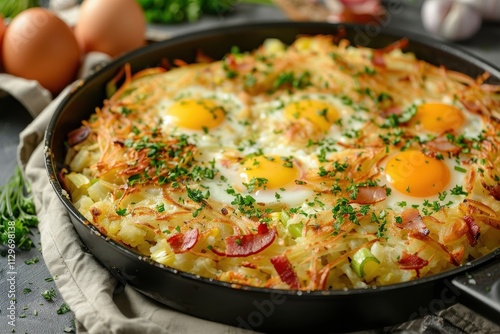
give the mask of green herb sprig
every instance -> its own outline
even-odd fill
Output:
[[[194,22],[199,20],[204,14],[222,16],[233,10],[234,7],[240,3],[272,4],[272,0],[186,0],[169,0],[165,1],[149,0],[138,0],[138,2],[144,10],[146,20],[150,23],[166,23],[168,24],[184,22]]]
[[[14,174],[9,178],[5,184],[0,187],[0,244],[8,245],[9,240],[9,236],[14,230],[14,237],[16,246],[20,249],[25,250],[30,250],[33,245],[30,235],[31,233],[30,228],[38,226],[35,207],[32,197],[30,185],[24,179],[19,167],[17,166],[14,171]]]

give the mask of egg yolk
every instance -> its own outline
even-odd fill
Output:
[[[419,151],[413,150],[408,150],[397,154],[388,161],[386,167],[386,177],[388,182],[396,189],[400,192],[413,197],[425,197],[435,195],[442,191],[446,187],[450,180],[450,171],[443,161],[428,157]]]
[[[330,104],[323,101],[313,100],[302,100],[288,104],[284,112],[286,117],[291,120],[303,119],[307,120],[316,126],[323,132],[327,132],[332,124],[339,118],[337,110]]]
[[[211,129],[221,124],[225,117],[225,113],[223,108],[215,103],[213,100],[207,99],[180,99],[171,105],[165,114],[170,117],[174,125],[184,128],[195,130]]]
[[[457,108],[451,105],[439,103],[424,103],[418,107],[416,115],[413,118],[413,122],[419,125],[425,130],[437,133],[442,133],[449,130],[459,128],[465,123],[465,118],[462,112]]]
[[[240,176],[247,187],[250,191],[260,189],[278,189],[294,183],[294,182],[299,176],[299,171],[292,161],[278,156],[256,156],[247,159],[240,168]]]

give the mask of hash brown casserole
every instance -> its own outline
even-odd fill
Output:
[[[235,284],[281,289],[312,290],[354,288],[388,285],[439,273],[491,252],[500,245],[500,87],[483,83],[489,74],[474,78],[417,59],[413,53],[404,52],[405,38],[380,50],[351,45],[347,40],[325,35],[299,36],[290,46],[270,38],[254,51],[242,52],[235,46],[219,61],[199,53],[197,63],[189,64],[179,59],[133,74],[127,65],[108,86],[109,97],[80,127],[68,134],[68,150],[61,178],[71,200],[84,217],[107,237],[167,267]]]

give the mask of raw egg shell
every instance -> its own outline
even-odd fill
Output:
[[[145,41],[146,22],[142,7],[134,0],[84,0],[81,5],[78,19],[75,28],[75,34],[80,46],[85,53],[92,51],[97,51],[102,52],[114,57],[144,45]]]
[[[70,27],[48,9],[35,7],[25,10],[16,16],[7,27],[4,38],[2,52],[5,71],[10,74],[27,79],[36,80],[44,87],[54,94],[58,93],[74,79],[79,67],[81,53],[76,39]]]

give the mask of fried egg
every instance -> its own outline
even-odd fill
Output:
[[[407,150],[393,153],[385,159],[381,184],[392,189],[391,194],[386,200],[385,204],[395,210],[399,208],[423,206],[432,204],[437,202],[441,205],[454,206],[464,199],[462,186],[465,178],[465,174],[456,160],[445,158],[440,160],[429,157],[417,150]]]
[[[332,94],[318,93],[296,93],[292,95],[283,95],[272,101],[259,101],[252,106],[256,114],[253,129],[260,132],[260,136],[255,140],[262,145],[277,146],[305,149],[311,141],[320,141],[326,137],[342,143],[349,141],[352,137],[352,133],[360,130],[367,121],[358,115],[338,97]]]
[[[275,155],[251,155],[244,157],[237,157],[227,153],[214,156],[215,166],[218,174],[214,180],[204,182],[203,186],[209,189],[211,197],[219,201],[226,203],[231,203],[235,201],[235,196],[240,195],[244,197],[250,196],[254,199],[256,203],[283,203],[289,206],[295,206],[303,203],[304,201],[313,196],[314,192],[301,184],[300,180],[304,176],[304,172],[301,162],[294,158],[290,157]]]
[[[481,133],[484,127],[481,117],[466,111],[464,107],[459,103],[445,96],[441,101],[421,101],[415,104],[416,111],[414,116],[410,120],[407,125],[415,130],[420,139],[428,139],[447,132],[453,132],[458,135],[462,135],[467,138],[477,138]]]
[[[158,103],[157,108],[160,117],[162,129],[168,133],[177,134],[181,133],[190,135],[194,138],[195,144],[202,147],[216,145],[233,147],[237,145],[241,138],[246,138],[248,127],[237,121],[247,117],[248,111],[248,106],[243,103],[234,93],[221,91],[216,91],[205,88],[201,86],[192,86],[182,90],[176,95],[171,96],[167,95]]]

